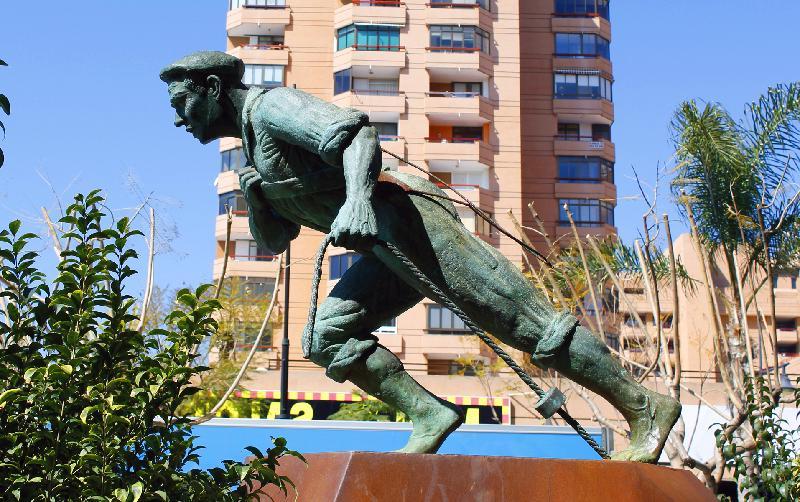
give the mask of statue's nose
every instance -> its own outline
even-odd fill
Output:
[[[185,121],[176,113],[174,121],[174,125],[177,127],[180,127],[184,125],[185,123]]]

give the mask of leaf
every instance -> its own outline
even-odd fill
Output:
[[[115,497],[121,502],[126,502],[128,498],[128,490],[123,488],[118,488],[113,491]]]
[[[1,168],[4,162],[4,155],[2,149],[0,149],[0,166]]]
[[[137,502],[140,498],[143,492],[143,485],[141,481],[134,483],[130,488],[131,492],[133,496],[133,502]]]
[[[19,220],[15,220],[9,223],[9,228],[12,234],[12,235],[16,235],[21,225],[21,221]]]
[[[10,115],[11,107],[9,99],[4,94],[0,94],[0,107],[4,111],[6,115]]]
[[[1,128],[3,132],[3,136],[5,137],[6,133],[6,129],[2,121],[0,121],[0,128]]]
[[[3,404],[7,401],[11,400],[15,395],[21,393],[21,389],[16,388],[10,389],[3,392],[0,396],[0,408],[2,408]]]
[[[0,66],[8,66],[8,65],[5,61],[1,60],[0,61]]]

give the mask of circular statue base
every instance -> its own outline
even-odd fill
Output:
[[[451,455],[428,455],[360,452],[307,454],[308,466],[294,458],[284,458],[278,472],[289,477],[296,485],[296,492],[290,488],[287,497],[273,489],[268,494],[275,500],[293,500],[315,502],[405,501],[409,502],[482,501],[488,502],[543,501],[601,501],[630,502],[639,501],[658,502],[715,501],[716,497],[688,471],[631,462],[567,460]],[[260,500],[271,500],[266,495]]]

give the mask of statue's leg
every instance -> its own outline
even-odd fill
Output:
[[[406,446],[400,451],[414,453],[435,453],[449,434],[463,422],[461,414],[455,406],[431,394],[407,373],[399,359],[391,352],[379,344],[372,332],[385,321],[403,312],[421,300],[423,295],[405,283],[373,256],[363,256],[344,275],[318,310],[310,357],[313,362],[326,368],[326,374],[335,381],[342,382],[348,380],[364,391],[405,413],[413,423],[413,432]]]
[[[680,404],[671,398],[651,391],[638,383],[619,363],[604,344],[583,327],[577,326],[577,321],[570,313],[556,311],[553,306],[518,269],[495,249],[474,236],[449,212],[446,204],[429,197],[412,196],[406,199],[388,194],[379,214],[385,229],[382,238],[393,243],[462,310],[483,329],[511,346],[530,353],[536,364],[554,369],[605,398],[620,411],[629,423],[632,434],[630,447],[619,454],[619,458],[651,462],[657,460],[668,434],[680,412]],[[376,249],[375,254],[400,276],[413,281],[412,274],[386,250]],[[423,287],[425,294],[432,297],[431,293]]]

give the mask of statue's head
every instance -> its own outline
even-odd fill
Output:
[[[230,131],[227,122],[236,117],[226,117],[232,110],[227,92],[232,89],[246,89],[241,80],[244,74],[244,63],[239,59],[223,52],[213,51],[200,51],[187,56],[165,67],[160,74],[160,79],[167,83],[172,107],[176,110],[175,127],[185,126],[187,131],[204,144],[225,135],[225,131]]]

